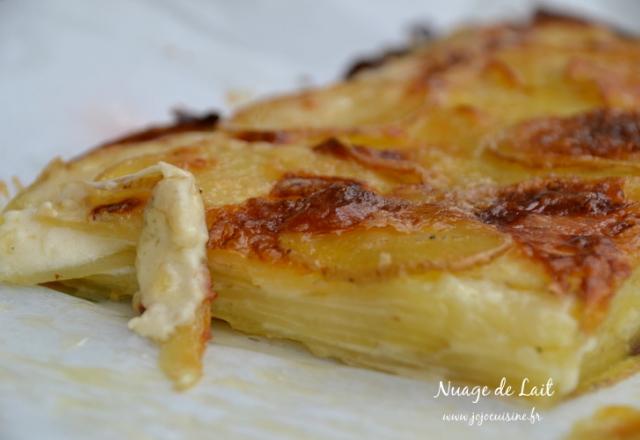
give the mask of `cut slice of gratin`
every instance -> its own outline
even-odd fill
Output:
[[[554,382],[555,397],[567,396],[579,385],[640,350],[640,273],[638,266],[640,235],[640,70],[640,41],[601,26],[571,18],[540,14],[529,22],[471,27],[365,66],[339,84],[257,102],[218,122],[216,117],[184,120],[173,127],[160,127],[103,145],[71,161],[54,160],[31,186],[18,194],[4,210],[0,227],[0,279],[15,284],[43,284],[84,297],[131,299],[140,315],[129,322],[132,329],[161,343],[161,365],[180,387],[191,385],[200,374],[200,358],[208,336],[211,315],[244,332],[299,341],[317,355],[337,358],[347,363],[415,376],[438,375],[461,381],[495,385],[505,378],[513,384]]]

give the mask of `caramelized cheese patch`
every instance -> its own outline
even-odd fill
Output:
[[[597,110],[568,117],[550,117],[527,121],[510,130],[498,147],[499,151],[511,150],[517,154],[521,152],[535,160],[536,155],[546,155],[572,157],[588,156],[607,159],[623,160],[640,158],[640,114],[636,112],[610,109],[599,109]]]
[[[242,205],[209,210],[207,214],[210,234],[208,247],[233,249],[248,253],[254,253],[264,258],[280,258],[284,256],[284,252],[278,244],[278,236],[283,233],[292,232],[324,233],[348,230],[364,223],[376,221],[386,223],[388,217],[402,217],[409,208],[409,203],[400,200],[388,199],[364,187],[361,183],[351,180],[332,177],[311,177],[287,175],[274,186],[268,198],[251,198]]]
[[[359,182],[339,178],[286,175],[276,184],[268,197],[252,199],[241,205],[208,210],[209,250],[223,249],[236,251],[248,256],[274,261],[282,261],[346,281],[369,280],[411,272],[423,273],[430,269],[459,270],[490,261],[511,246],[510,237],[457,210],[436,203],[416,202],[381,195],[372,191]]]
[[[622,179],[607,179],[590,182],[574,179],[562,180],[532,181],[500,190],[492,202],[477,211],[478,218],[510,234],[521,246],[525,253],[542,262],[554,279],[554,289],[561,292],[576,292],[585,302],[588,310],[595,311],[611,297],[619,285],[630,273],[630,264],[622,237],[625,231],[638,224],[637,207],[625,199]]]
[[[293,139],[292,133],[285,131],[257,130],[244,130],[232,132],[232,136],[237,139],[247,142],[264,142],[274,144],[285,144]]]

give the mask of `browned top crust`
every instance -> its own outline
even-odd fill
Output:
[[[505,188],[499,191],[496,199],[491,203],[489,207],[479,212],[479,218],[488,223],[507,226],[515,223],[527,216],[535,214],[550,216],[586,216],[593,217],[613,214],[626,207],[622,179],[608,179],[592,182],[576,179],[563,180],[535,181]]]
[[[376,68],[381,66],[391,59],[408,54],[422,44],[432,39],[435,34],[429,27],[422,25],[416,25],[411,30],[411,39],[407,44],[387,49],[380,53],[358,59],[351,64],[342,77],[346,80],[350,79],[360,72],[370,69]]]
[[[319,234],[342,232],[356,228],[389,227],[409,232],[425,222],[438,218],[444,222],[464,217],[492,226],[511,236],[526,255],[542,263],[554,280],[553,290],[560,294],[574,292],[583,299],[590,316],[596,316],[631,270],[630,252],[625,233],[640,224],[638,205],[626,199],[623,188],[624,180],[612,178],[590,181],[575,178],[536,180],[502,188],[492,195],[471,199],[472,211],[464,215],[465,205],[457,202],[427,203],[380,195],[357,181],[335,177],[299,175],[286,175],[274,185],[268,197],[250,199],[241,205],[210,209],[207,214],[210,233],[209,249],[229,249],[271,261],[285,260],[288,252],[279,245],[280,234],[292,232]]]
[[[275,144],[284,144],[291,140],[293,136],[289,133],[285,131],[256,130],[243,130],[241,131],[233,132],[231,133],[234,138],[247,142],[263,142]]]
[[[500,189],[491,203],[477,210],[477,216],[482,221],[496,226],[513,237],[527,254],[542,262],[555,280],[554,289],[559,292],[576,292],[585,302],[588,309],[596,309],[604,305],[619,285],[630,273],[631,268],[628,248],[623,237],[624,232],[639,224],[640,217],[637,205],[626,200],[623,188],[624,180],[611,178],[591,182],[573,178],[574,179],[533,181]]]
[[[531,21],[532,25],[558,24],[557,23],[570,25],[589,26],[593,26],[594,21],[568,12],[544,8],[539,8],[534,11]],[[601,25],[613,30],[620,36],[628,38],[634,37],[634,34],[630,33],[629,31],[614,27],[605,23],[601,23]]]
[[[521,36],[533,27],[559,23],[567,25],[592,26],[593,22],[583,17],[565,12],[543,8],[538,8],[534,12],[529,23],[517,25],[503,26],[502,29],[496,27],[494,38],[488,40],[487,49],[494,49],[512,39],[516,33]],[[349,80],[361,72],[367,70],[379,68],[394,59],[408,55],[419,49],[434,38],[435,32],[427,27],[419,26],[411,34],[412,38],[407,44],[387,49],[373,55],[355,60],[348,68],[343,76],[345,80]],[[448,57],[435,65],[434,71],[440,71],[458,63],[468,60],[467,56],[460,52],[450,53]],[[618,35],[629,36],[627,31],[617,30]],[[508,31],[508,35],[503,31]]]
[[[635,111],[629,111],[604,108],[567,117],[549,117],[526,121],[514,129],[507,141],[519,149],[533,153],[549,153],[558,155],[577,156],[591,156],[612,159],[627,159],[640,153],[640,114]]]
[[[207,214],[210,233],[209,248],[232,249],[247,254],[253,254],[265,259],[282,259],[287,252],[278,245],[278,235],[289,232],[298,232],[319,234],[350,230],[356,227],[398,225],[405,229],[413,227],[433,216],[433,207],[412,204],[407,201],[383,196],[374,192],[361,183],[353,180],[334,177],[294,175],[288,174],[277,182],[268,197],[248,199],[243,205],[211,209]]]
[[[534,11],[531,21],[532,25],[538,25],[550,23],[558,23],[584,25],[591,25],[590,21],[582,17],[565,12],[543,8],[539,8]]]
[[[220,114],[211,112],[199,115],[181,110],[176,110],[174,113],[174,123],[164,125],[152,126],[145,129],[128,134],[120,138],[115,139],[102,144],[96,148],[104,148],[116,145],[128,144],[153,140],[167,135],[197,131],[210,131],[215,129],[220,119]]]

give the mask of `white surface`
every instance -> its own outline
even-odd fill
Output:
[[[412,380],[343,365],[313,357],[294,344],[276,343],[238,335],[220,323],[213,326],[214,343],[210,344],[205,359],[205,375],[200,384],[186,393],[175,393],[156,365],[156,350],[152,344],[128,331],[125,324],[132,314],[128,307],[98,305],[40,288],[13,288],[0,291],[0,439],[176,439],[180,438],[357,439],[471,438],[486,439],[517,438],[522,440],[558,438],[575,420],[590,415],[597,407],[610,403],[637,403],[640,398],[640,376],[548,411],[538,410],[544,419],[533,426],[526,423],[488,423],[480,427],[441,420],[444,412],[499,412],[513,410],[530,411],[530,406],[487,399],[475,404],[465,398],[435,399],[437,383]]]
[[[413,22],[431,22],[439,30],[459,21],[524,13],[532,2],[463,0],[435,1],[277,1],[74,1],[0,0],[0,177],[18,176],[28,182],[55,153],[70,157],[99,142],[148,123],[167,120],[169,109],[179,104],[197,110],[216,108],[227,110],[225,93],[237,88],[258,95],[284,91],[300,85],[302,80],[318,84],[336,78],[355,56],[402,40],[403,30]],[[20,289],[0,285],[0,439],[147,438],[384,438],[557,438],[578,418],[609,402],[640,402],[640,376],[542,414],[544,419],[536,425],[495,423],[480,427],[441,421],[444,411],[500,411],[514,404],[485,400],[476,406],[465,399],[433,399],[437,385],[349,367],[315,358],[293,345],[247,339],[218,324],[206,356],[205,378],[198,387],[184,394],[175,394],[156,367],[156,347],[128,331],[125,324],[131,313],[128,308],[93,304],[40,288]],[[620,1],[568,2],[633,30],[640,15],[640,2]]]

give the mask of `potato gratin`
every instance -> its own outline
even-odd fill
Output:
[[[254,103],[219,122],[214,114],[202,119],[184,117],[173,127],[157,127],[102,146],[68,162],[55,159],[32,185],[18,194],[3,211],[0,229],[0,279],[8,283],[41,284],[89,298],[131,299],[140,316],[131,320],[130,328],[159,342],[162,369],[183,389],[198,380],[212,315],[242,332],[300,341],[317,355],[337,358],[347,363],[411,375],[436,374],[460,381],[496,385],[503,376],[514,382],[544,383],[552,377],[557,395],[565,395],[619,361],[640,351],[640,273],[638,266],[640,231],[640,41],[608,28],[572,18],[539,13],[530,22],[465,28],[443,39],[422,42],[408,50],[358,64],[342,83]]]

